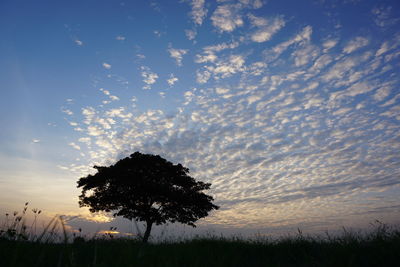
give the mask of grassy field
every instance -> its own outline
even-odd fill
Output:
[[[94,237],[89,239],[67,233],[61,218],[54,218],[41,233],[36,234],[35,220],[28,228],[23,220],[26,210],[19,217],[17,213],[0,227],[0,266],[118,266],[240,266],[389,266],[400,266],[400,230],[386,225],[377,221],[373,230],[367,233],[343,231],[341,235],[319,237],[305,236],[300,232],[295,236],[276,239],[258,238],[251,240],[246,240],[238,238],[208,237],[204,238],[198,237],[190,240],[162,241],[155,243],[144,244],[134,239],[121,239],[108,235]]]
[[[354,238],[348,238],[344,240],[321,241],[310,239],[288,239],[273,243],[263,242],[247,242],[238,240],[210,239],[200,239],[176,243],[144,244],[130,240],[94,240],[83,242],[76,242],[71,244],[43,243],[1,240],[0,245],[0,266],[7,266],[399,266],[400,254],[400,239],[398,235],[383,239],[361,240]]]
[[[143,244],[139,241],[123,239],[109,239],[99,238],[86,241],[78,238],[73,242],[61,243],[38,241],[9,240],[4,238],[0,239],[0,266],[157,266],[399,266],[400,256],[400,232],[376,232],[366,236],[360,236],[347,233],[335,238],[325,239],[300,236],[272,241],[263,240],[255,241],[249,241],[220,238],[200,238],[187,241],[175,242],[163,242],[155,244]]]

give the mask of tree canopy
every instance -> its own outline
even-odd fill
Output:
[[[112,212],[114,216],[122,216],[130,220],[134,219],[146,222],[146,230],[142,241],[147,242],[153,224],[159,225],[168,222],[178,222],[195,227],[195,222],[199,219],[207,216],[210,211],[219,207],[213,204],[213,197],[201,192],[210,188],[211,184],[197,181],[189,175],[189,169],[184,167],[180,164],[174,164],[157,155],[136,152],[110,166],[93,166],[98,171],[93,175],[89,175],[78,180],[78,188],[83,188],[79,200],[80,207],[88,207],[91,212],[105,211]]]

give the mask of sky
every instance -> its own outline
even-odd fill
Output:
[[[72,230],[84,227],[89,231],[103,230],[112,225],[128,233],[130,228],[125,219],[114,219],[107,214],[90,214],[87,209],[78,207],[77,179],[94,172],[93,165],[110,165],[136,151],[160,155],[173,163],[182,163],[196,180],[212,183],[210,193],[221,208],[198,222],[199,229],[224,233],[288,233],[300,227],[304,232],[317,233],[345,227],[362,228],[377,220],[390,224],[400,224],[400,1],[356,0],[219,0],[117,1],[111,0],[57,1],[1,0],[0,5],[0,114],[0,220],[7,211],[19,210],[29,200],[31,208],[43,209],[43,219],[59,214],[65,215]]]

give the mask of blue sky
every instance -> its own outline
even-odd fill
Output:
[[[156,154],[189,167],[194,178],[213,183],[211,192],[221,209],[198,223],[205,229],[221,229],[240,232],[290,231],[298,227],[311,232],[335,229],[345,226],[364,227],[376,219],[389,223],[399,223],[400,145],[400,97],[399,84],[400,34],[400,10],[398,1],[338,0],[324,1],[228,0],[210,1],[198,0],[172,1],[1,1],[0,6],[1,111],[0,154],[0,212],[15,210],[26,201],[46,211],[47,216],[63,214],[75,219],[70,222],[72,228],[94,221],[109,220],[106,215],[90,215],[88,211],[78,208],[76,182],[78,178],[91,173],[93,164],[110,164],[135,151]],[[122,220],[107,223],[97,223],[96,230],[114,223],[123,226]]]

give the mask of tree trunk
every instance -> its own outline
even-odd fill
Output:
[[[146,224],[146,230],[144,234],[143,239],[142,238],[143,243],[147,243],[148,239],[149,238],[152,226],[153,223],[151,221],[147,221]]]

